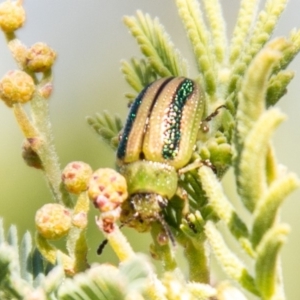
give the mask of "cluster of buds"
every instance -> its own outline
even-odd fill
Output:
[[[14,39],[9,42],[8,46],[12,53],[19,66],[30,73],[46,72],[50,70],[55,61],[57,55],[55,51],[45,43],[39,42],[34,44],[28,48],[17,39]]]
[[[21,68],[31,73],[48,72],[46,71],[50,70],[55,61],[57,55],[55,51],[45,43],[39,42],[34,44],[28,48],[17,39],[12,39],[8,44],[9,48],[11,51],[16,61]]]
[[[124,177],[113,169],[106,168],[102,168],[94,172],[89,180],[88,195],[90,199],[93,203],[96,208],[101,212],[101,216],[103,223],[102,227],[105,232],[109,233],[113,229],[113,225],[118,218],[119,220],[121,208],[122,203],[128,198],[127,187],[126,181]]]
[[[67,191],[73,194],[78,195],[82,192],[86,191],[88,187],[88,183],[93,171],[91,167],[86,163],[79,161],[76,161],[69,163],[64,169],[62,173],[62,181]]]
[[[41,236],[48,240],[56,240],[61,238],[67,235],[74,224],[74,217],[73,212],[69,209],[60,204],[51,203],[45,205],[36,212],[35,222],[37,230]],[[68,164],[64,169],[62,175],[62,182],[64,183],[65,187],[70,193],[78,195],[83,192],[87,190],[88,181],[92,173],[92,169],[88,164],[79,161],[75,161]],[[85,221],[81,222],[76,223],[86,223]]]
[[[22,6],[22,1],[18,0],[19,1],[6,1],[0,4],[0,28],[8,37],[9,42],[8,45],[14,57],[19,65],[24,71],[18,70],[10,71],[0,80],[0,98],[10,107],[17,103],[21,103],[23,104],[31,100],[35,92],[36,87],[33,79],[29,74],[41,72],[46,72],[50,70],[56,58],[56,52],[44,43],[35,43],[32,47],[28,48],[15,38],[14,32],[24,25],[26,17],[24,8]],[[47,83],[45,85],[39,88],[39,92],[44,98],[48,98],[52,90],[52,85]]]
[[[1,79],[0,84],[0,98],[10,107],[15,103],[25,103],[31,100],[34,94],[35,90],[35,85],[33,80],[31,76],[24,72],[19,70],[10,71]]]
[[[67,235],[74,224],[74,218],[79,216],[74,216],[74,212],[60,204],[51,203],[45,205],[36,212],[35,222],[37,230],[42,237],[48,240],[57,240]],[[64,184],[66,189],[71,193],[77,195],[87,190],[88,184],[89,179],[92,173],[91,167],[87,164],[79,161],[75,161],[68,164],[64,169],[62,175],[62,180]],[[79,222],[75,220],[77,223],[86,223],[84,219],[83,222]]]
[[[67,235],[71,228],[72,220],[71,212],[66,208],[62,204],[50,203],[46,204],[37,211],[35,218],[35,222],[36,228],[40,235],[46,239],[51,240],[57,240]]]
[[[51,68],[56,58],[56,54],[54,50],[47,45],[47,44],[39,42],[40,43],[36,43],[29,48],[26,52],[25,66],[23,66],[29,70],[29,71],[38,73],[39,72],[45,72]]]
[[[4,32],[9,33],[13,32],[22,27],[25,22],[26,17],[25,15],[25,11],[21,4],[21,1],[16,1],[14,2],[10,1],[6,1],[0,4],[0,27]]]
[[[80,161],[76,161],[68,164],[64,169],[62,173],[62,181],[67,191],[72,194],[79,195],[86,192],[89,198],[97,209],[101,212],[101,217],[103,225],[102,227],[105,232],[110,232],[114,227],[114,223],[119,219],[121,210],[121,205],[128,197],[126,180],[123,176],[114,170],[107,168],[99,169],[93,173],[92,168],[86,163]],[[72,225],[76,226],[73,219],[77,216],[72,214],[70,210],[59,204],[46,204],[36,213],[36,227],[41,236],[50,240],[58,239],[66,235],[69,231]]]
[[[91,200],[94,204],[101,212],[105,212],[113,210],[120,206],[128,196],[127,191],[127,187],[125,178],[119,173],[112,169],[106,168],[102,168],[94,172],[91,177],[89,182],[88,195]]]

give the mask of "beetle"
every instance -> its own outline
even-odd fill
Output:
[[[117,165],[120,172],[126,179],[129,196],[129,202],[125,202],[122,209],[121,218],[122,223],[130,223],[134,218],[145,225],[140,231],[147,230],[151,222],[159,219],[172,241],[172,236],[161,214],[162,208],[166,207],[169,201],[176,193],[178,182],[178,170],[186,166],[190,161],[196,141],[204,109],[204,94],[201,88],[194,80],[183,77],[169,77],[159,79],[145,87],[139,94],[131,106],[120,140],[117,150]]]

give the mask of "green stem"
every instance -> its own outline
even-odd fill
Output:
[[[186,239],[184,254],[188,262],[189,268],[189,281],[193,282],[204,283],[209,283],[210,279],[210,276],[208,262],[208,256],[205,241],[200,239],[196,241],[192,239]]]
[[[73,275],[75,274],[74,265],[74,259],[64,253],[60,250],[59,250],[45,239],[40,234],[36,233],[35,240],[36,245],[39,251],[45,259],[49,262],[54,265],[56,263],[58,256],[61,261],[65,272],[69,275]]]
[[[34,97],[30,102],[31,106],[31,121],[19,103],[14,105],[14,110],[15,116],[24,135],[27,139],[34,138],[39,141],[32,146],[34,151],[38,154],[43,166],[43,170],[50,188],[56,201],[69,207],[72,207],[72,201],[69,195],[61,190],[61,172],[58,158],[53,141],[51,125],[49,115],[48,101],[41,96],[37,91]],[[28,71],[29,70],[23,70],[26,72],[32,77],[38,90],[40,86],[43,86],[52,81],[51,70],[48,71],[43,74],[43,78],[39,81],[35,74]],[[7,43],[11,43],[18,40],[14,33],[7,33],[6,36]],[[25,68],[21,63],[20,68]]]
[[[35,97],[31,102],[31,108],[32,116],[34,124],[37,129],[43,140],[43,145],[38,149],[38,153],[40,158],[43,163],[44,171],[47,179],[55,198],[60,202],[62,202],[61,195],[59,188],[60,183],[61,179],[61,173],[58,160],[55,149],[53,144],[53,140],[51,132],[51,126],[49,118],[48,104],[46,100],[39,97]]]
[[[7,43],[11,42],[12,40],[16,39],[16,37],[15,32],[5,32],[5,36]]]
[[[35,122],[32,122],[27,115],[21,104],[16,103],[13,107],[15,117],[23,134],[30,142],[32,148],[38,155],[42,163],[44,173],[50,188],[57,202],[63,203],[70,208],[72,205],[72,201],[67,193],[63,193],[61,189],[61,173],[51,133],[51,126],[48,115],[48,106],[45,99],[35,97],[32,101],[32,114]]]
[[[22,132],[26,139],[33,139],[38,137],[38,133],[36,129],[32,124],[29,119],[25,111],[20,103],[15,103],[13,106],[13,110],[15,117]],[[37,149],[33,149],[34,151]]]
[[[49,116],[49,110],[48,101],[40,96],[38,93],[30,102],[31,106],[31,113],[33,124],[36,129],[39,133],[40,137],[42,141],[41,146],[36,150],[42,162],[43,166],[44,173],[53,195],[57,202],[62,203],[69,207],[72,206],[72,202],[68,194],[62,192],[61,187],[61,173],[59,161],[54,144],[53,140],[51,124]],[[51,72],[47,73],[42,80],[43,84],[47,81],[51,82]]]
[[[173,271],[177,266],[177,264],[175,260],[174,254],[170,247],[169,243],[162,245],[158,242],[159,235],[163,233],[163,230],[161,224],[157,222],[153,222],[152,226],[151,227],[151,234],[153,239],[154,245],[153,249],[155,253],[162,262],[165,271]]]
[[[73,212],[73,225],[68,235],[67,240],[67,246],[68,252],[70,257],[74,258],[74,269],[76,272],[81,272],[86,270],[89,266],[87,262],[88,244],[87,246],[86,231],[88,222],[87,218],[87,214],[89,210],[89,199],[86,192],[82,192],[79,196]]]

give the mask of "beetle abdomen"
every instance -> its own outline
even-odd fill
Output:
[[[117,152],[117,156],[119,163],[126,164],[143,159],[150,161],[165,163],[178,169],[186,165],[190,159],[196,139],[199,126],[203,112],[203,95],[197,83],[193,80],[182,77],[169,77],[160,79],[152,83],[140,93],[132,105]]]

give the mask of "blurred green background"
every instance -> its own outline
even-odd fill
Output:
[[[52,122],[56,145],[62,167],[72,160],[81,160],[90,164],[94,169],[114,166],[114,154],[93,132],[86,124],[85,117],[105,109],[121,115],[125,120],[127,108],[124,93],[130,91],[124,80],[120,71],[120,60],[140,55],[137,45],[122,23],[122,15],[132,15],[138,8],[160,18],[175,44],[192,65],[193,57],[173,0],[91,0],[87,1],[73,0],[45,0],[41,1],[24,1],[27,17],[26,26],[17,33],[22,42],[29,46],[34,43],[41,41],[45,42],[58,52],[58,58],[54,68],[54,93],[50,100]],[[21,144],[23,139],[10,109],[0,102],[0,117],[1,121],[0,134],[1,145],[0,150],[0,214],[5,220],[5,229],[11,224],[17,224],[21,236],[27,230],[34,232],[34,219],[35,211],[44,204],[52,200],[41,172],[26,167],[21,157]],[[300,119],[298,115],[300,111],[300,97],[299,92],[300,78],[298,74],[290,85],[288,93],[281,101],[279,105],[288,116],[287,120],[279,129],[274,137],[274,142],[279,162],[287,166],[289,170],[300,174],[300,161],[298,157],[300,150]],[[283,248],[283,272],[288,299],[300,299],[300,288],[298,282],[300,263],[298,256],[300,252],[300,191],[289,197],[282,209],[282,219],[291,225],[292,229],[287,245]],[[300,0],[290,0],[288,7],[281,19],[273,36],[287,35],[294,26],[300,28]],[[88,237],[90,249],[90,261],[106,262],[104,261],[118,262],[108,246],[101,257],[96,257],[95,252],[102,237],[93,224],[96,211],[91,207]],[[228,37],[231,37],[238,10],[240,0],[221,0],[227,25]],[[9,70],[17,68],[6,46],[4,36],[0,40],[0,78]],[[138,235],[131,230],[125,229],[130,234],[130,238],[136,251],[148,251],[149,240],[147,235]],[[224,180],[226,191],[231,200],[235,201],[235,188],[230,171]],[[300,72],[300,56],[289,67],[296,71]],[[216,277],[223,275],[216,266]],[[190,67],[191,75],[195,74],[195,69]]]

